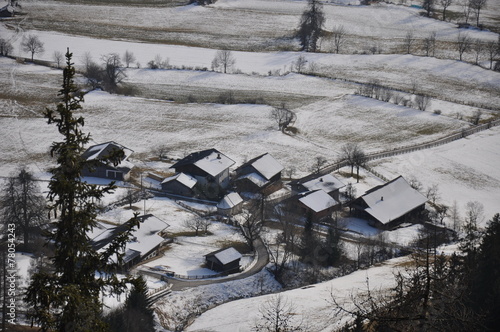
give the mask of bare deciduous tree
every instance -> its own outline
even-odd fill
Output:
[[[59,51],[55,50],[53,54],[53,59],[56,64],[57,68],[60,68],[61,63],[63,60],[63,53]]]
[[[490,63],[489,69],[493,69],[493,63],[495,59],[499,54],[500,56],[500,47],[498,43],[494,41],[490,41],[486,43],[485,48],[486,51],[488,55],[488,59]]]
[[[437,184],[433,184],[432,186],[427,187],[426,194],[426,196],[434,205],[440,196],[439,192],[439,188]]]
[[[239,216],[238,220],[239,222],[240,232],[247,242],[247,244],[251,251],[255,251],[255,241],[259,238],[263,228],[264,221],[262,218],[263,200],[258,199],[248,202],[247,208]]]
[[[415,42],[415,39],[413,30],[408,30],[403,40],[403,44],[406,52],[407,54],[411,54],[411,49]]]
[[[464,53],[469,51],[471,46],[471,39],[467,33],[462,33],[462,31],[461,30],[458,34],[457,39],[457,43],[456,45],[459,56],[460,61],[462,61],[462,58]]]
[[[222,69],[223,73],[225,73],[233,67],[236,61],[234,57],[232,52],[228,50],[218,50],[213,60],[212,61],[212,70],[216,70],[220,68]]]
[[[422,111],[424,111],[430,106],[431,102],[431,98],[427,95],[416,95],[415,98],[415,103],[418,109]]]
[[[320,172],[322,168],[327,162],[326,158],[322,156],[318,156],[314,158],[314,163],[311,168],[312,171],[317,174],[320,173]]]
[[[463,17],[465,21],[465,25],[466,23],[467,25],[470,18],[471,12],[472,14],[471,0],[461,0],[462,14]]]
[[[184,226],[189,229],[193,230],[195,232],[195,236],[198,236],[201,231],[206,235],[210,226],[211,225],[209,220],[200,216],[192,216],[194,217],[185,220],[184,222]]]
[[[474,125],[478,125],[481,119],[482,115],[483,114],[481,110],[476,110],[470,118],[470,122]]]
[[[297,320],[296,308],[294,307],[293,303],[281,294],[277,294],[272,296],[259,307],[260,316],[255,324],[254,331],[263,332],[294,332],[305,331],[303,319]]]
[[[164,144],[161,144],[154,149],[154,152],[160,160],[162,160],[166,158],[168,153],[170,149],[169,149],[168,145]]]
[[[306,67],[307,62],[308,62],[304,55],[300,55],[293,63],[293,67],[296,72],[301,73],[303,72]]]
[[[436,32],[434,31],[430,33],[429,36],[424,39],[424,47],[426,54],[426,56],[434,56],[435,54],[436,34]]]
[[[472,47],[473,51],[475,55],[475,65],[479,65],[480,59],[483,54],[484,54],[485,48],[485,44],[479,39],[477,39],[473,42]]]
[[[290,124],[294,117],[294,116],[293,112],[288,109],[285,104],[286,103],[282,103],[281,106],[273,108],[270,113],[270,118],[276,122],[278,126],[278,129],[282,131],[283,132]]]
[[[410,186],[414,189],[418,191],[421,191],[423,187],[422,183],[413,175],[409,175],[411,176],[408,176],[407,180]]]
[[[44,43],[35,35],[31,35],[31,34],[24,38],[21,44],[22,49],[24,52],[31,53],[31,61],[35,60],[34,59],[34,55],[37,54],[41,54],[45,52],[44,45]]]
[[[102,60],[104,64],[103,77],[104,82],[108,90],[112,91],[112,92],[116,90],[118,84],[122,82],[122,81],[126,76],[122,67],[120,56],[116,53],[111,53],[106,55],[102,56]]]
[[[442,20],[445,21],[446,21],[446,11],[448,7],[452,4],[453,0],[440,0],[440,3],[443,9],[442,14]]]
[[[480,22],[479,24],[480,17],[480,13],[482,9],[486,8],[487,4],[487,0],[469,0],[470,4],[471,5],[469,5],[473,12],[476,18],[476,26],[479,27],[480,27]]]
[[[123,57],[124,63],[125,61],[126,68],[129,68],[130,64],[131,64],[136,61],[136,57],[135,56],[131,51],[127,50],[126,50]]]
[[[341,153],[340,158],[341,160],[345,160],[347,163],[351,168],[351,176],[353,176],[355,163],[354,158],[355,151],[357,148],[357,144],[353,143],[345,143],[341,148]]]
[[[357,169],[357,181],[359,184],[359,171],[360,167],[364,167],[367,161],[367,157],[363,150],[362,150],[357,144],[353,154],[353,162]]]
[[[343,25],[337,25],[339,26],[334,26],[332,30],[331,37],[334,51],[338,54],[339,53],[346,42],[347,31],[346,30]]]

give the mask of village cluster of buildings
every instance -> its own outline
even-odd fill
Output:
[[[177,199],[184,197],[187,199],[200,198],[217,202],[218,214],[228,216],[241,212],[245,199],[257,193],[267,196],[283,188],[282,176],[283,166],[273,157],[267,153],[258,156],[233,169],[236,162],[216,149],[208,149],[202,151],[194,152],[179,160],[171,166],[175,173],[161,181],[161,194],[173,196]],[[415,221],[424,209],[427,198],[413,188],[401,175],[390,182],[373,188],[349,203],[355,212],[355,216],[368,220],[371,225],[383,229],[393,229],[404,223]],[[342,207],[340,190],[345,187],[344,183],[331,174],[312,174],[306,177],[289,182],[288,186],[292,194],[286,198],[293,213],[304,218],[311,218],[315,222],[321,222],[331,217],[334,211],[339,211]],[[115,142],[108,142],[92,146],[81,156],[87,160],[94,162],[94,167],[84,170],[83,175],[121,181],[128,181],[133,164],[127,160],[133,151]],[[158,218],[149,215],[142,217],[155,226],[147,232],[152,239],[142,239],[157,248],[161,246],[160,238],[168,225],[160,222]],[[138,261],[151,257],[156,251],[148,247],[136,247],[129,245],[125,256],[128,264],[134,265]],[[116,150],[123,151],[119,164],[99,162]],[[105,231],[95,241],[102,249],[106,244],[105,239],[110,238],[118,229]],[[225,252],[210,254],[211,265],[218,266],[213,261],[217,255],[224,257]],[[231,252],[233,258],[238,256]]]

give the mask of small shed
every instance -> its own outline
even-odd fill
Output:
[[[232,273],[236,273],[240,271],[240,261],[242,256],[234,247],[228,247],[230,248],[223,249],[210,253],[205,256],[206,260],[207,267],[215,271],[221,272],[229,274]]]
[[[175,175],[164,179],[161,183],[161,187],[164,192],[176,195],[185,196],[194,196],[194,188],[197,182],[195,178],[183,173],[179,173]]]
[[[240,213],[242,209],[243,204],[243,200],[239,194],[234,192],[227,195],[218,203],[217,207],[218,213],[222,215],[229,216]]]

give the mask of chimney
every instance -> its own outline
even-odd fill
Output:
[[[219,152],[217,155],[217,159],[221,159],[221,156]]]
[[[384,201],[384,197],[382,195],[381,200],[382,201]]]
[[[320,178],[320,182],[323,182],[323,178]]]

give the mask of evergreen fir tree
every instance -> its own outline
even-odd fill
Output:
[[[500,322],[500,214],[497,213],[489,223],[478,251],[477,258],[477,265],[474,270],[471,285],[471,294],[474,310],[485,317],[484,324],[487,330],[493,331],[498,329]]]
[[[106,316],[106,321],[109,323],[109,332],[154,332],[154,313],[150,306],[147,296],[147,286],[145,280],[140,276],[132,281],[133,287],[126,300],[125,304],[121,307],[113,311]]]
[[[30,317],[40,326],[42,331],[107,331],[106,325],[102,319],[101,293],[106,291],[118,293],[123,290],[128,280],[119,280],[114,273],[122,260],[124,246],[128,239],[132,230],[139,222],[137,216],[127,222],[127,230],[113,240],[104,252],[97,252],[92,246],[87,233],[96,225],[97,203],[106,193],[112,192],[114,184],[99,188],[81,181],[82,170],[86,167],[94,168],[96,161],[89,162],[80,157],[91,136],[82,132],[84,117],[75,117],[73,113],[80,110],[83,96],[78,90],[74,82],[75,70],[71,61],[72,55],[68,50],[66,57],[66,67],[63,73],[63,83],[60,91],[61,101],[55,110],[47,109],[45,115],[49,124],[55,124],[59,132],[65,138],[60,142],[54,142],[51,147],[51,155],[57,159],[57,166],[51,169],[52,177],[49,184],[49,208],[56,218],[55,229],[48,237],[48,241],[56,248],[52,259],[53,271],[39,271],[33,275],[27,291],[27,302],[33,309]],[[99,161],[117,164],[124,151],[119,151]]]
[[[320,37],[323,32],[323,28],[325,20],[325,17],[323,12],[322,5],[318,0],[308,0],[308,7],[303,13],[299,25],[297,35],[299,39],[302,50],[308,52],[317,52],[317,44]]]
[[[342,249],[342,244],[340,240],[340,233],[338,229],[334,226],[329,226],[328,231],[325,241],[323,245],[323,250],[324,254],[323,255],[325,258],[324,265],[329,266],[335,266],[339,261],[342,255],[343,250]]]

